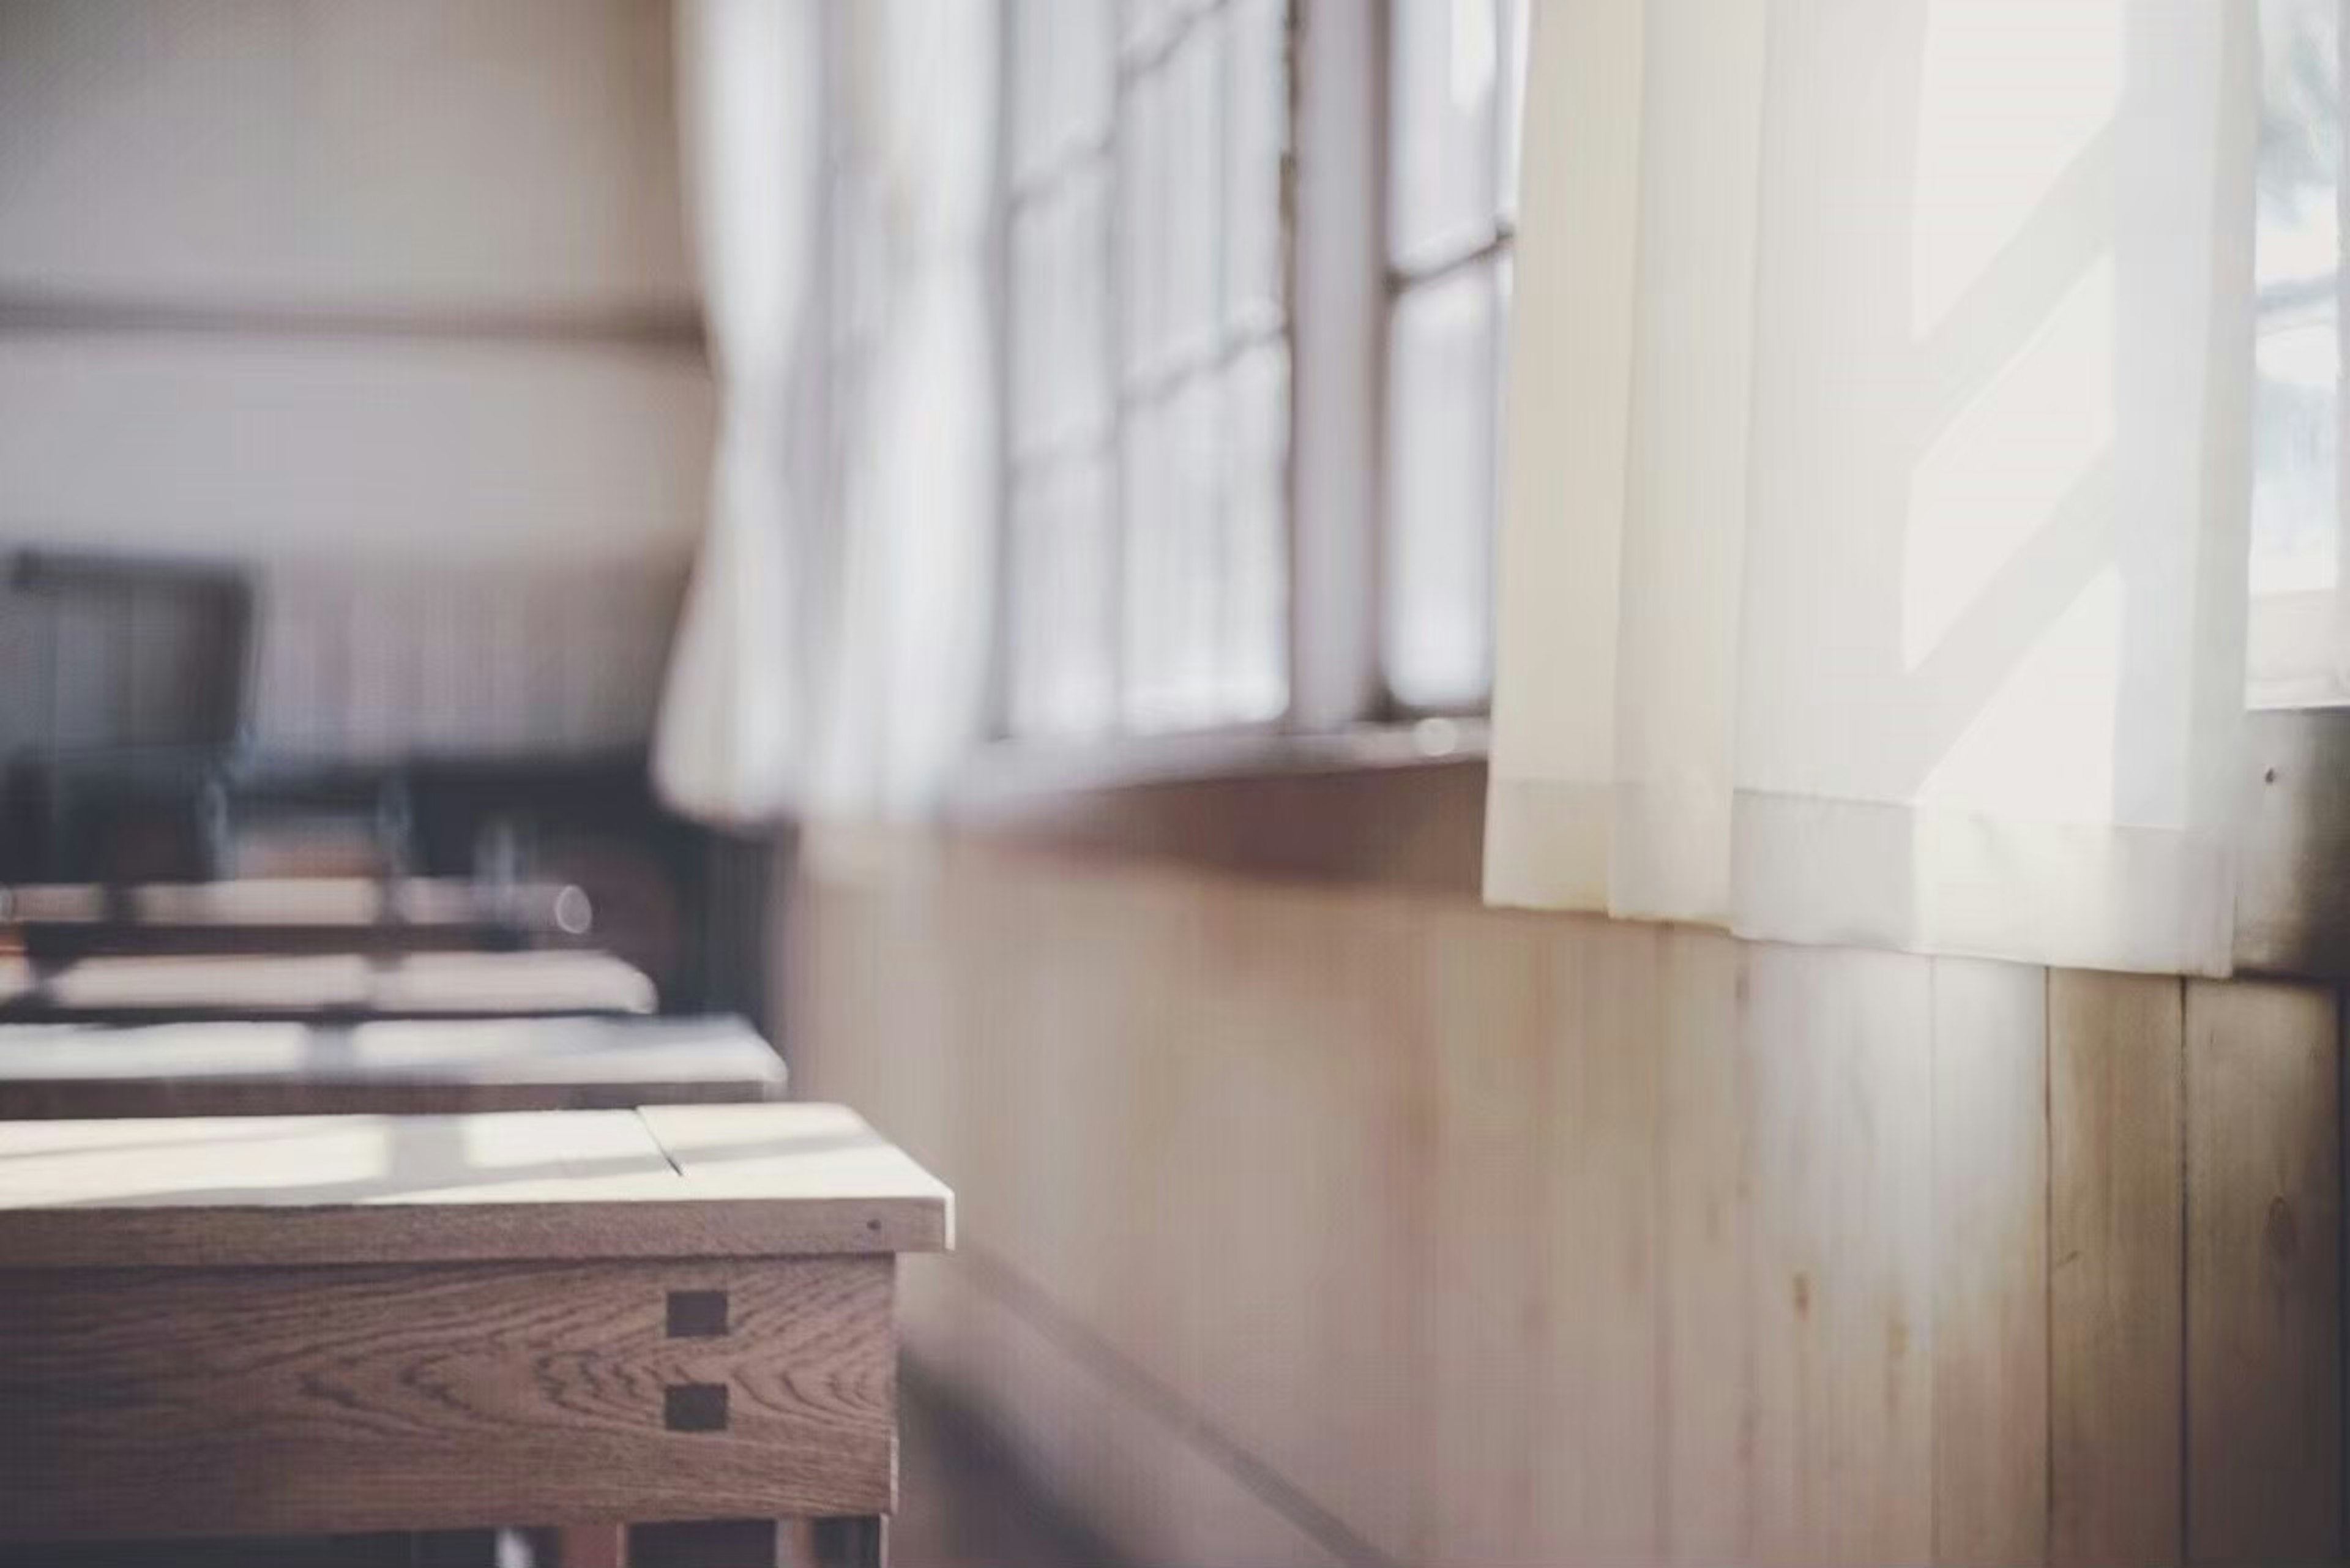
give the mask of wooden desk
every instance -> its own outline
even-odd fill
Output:
[[[593,916],[586,893],[575,885],[556,883],[485,883],[456,878],[258,878],[109,887],[91,884],[39,884],[0,887],[0,940],[14,939],[32,958],[66,959],[101,953],[366,953],[515,947],[528,941],[574,945],[589,931]]]
[[[877,1564],[896,1486],[895,1254],[949,1245],[951,1199],[944,1188],[845,1109],[816,1105],[748,1105],[476,1116],[15,1123],[0,1134],[0,1542],[550,1525],[592,1542],[627,1521],[796,1517],[827,1521],[815,1536],[831,1562]]]
[[[290,1022],[203,1022],[134,1026],[69,1023],[0,1024],[0,1120],[630,1108],[644,1105],[781,1100],[786,1085],[783,1063],[757,1033],[735,1018],[667,1019],[585,1017],[383,1021],[335,1025]]]
[[[650,1012],[657,1002],[652,984],[640,971],[608,954],[592,951],[536,950],[515,952],[432,952],[378,959],[354,955],[96,956],[50,967],[18,957],[0,957],[0,1019],[78,1019],[100,1020],[404,1017]]]

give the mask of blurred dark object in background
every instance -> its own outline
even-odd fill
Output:
[[[129,885],[265,877],[462,878],[490,886],[574,885],[586,893],[596,942],[650,976],[668,1012],[731,1011],[761,1020],[767,846],[717,835],[668,814],[653,797],[640,748],[528,756],[411,756],[384,760],[286,754],[258,747],[248,737],[254,585],[234,565],[26,553],[14,557],[0,600],[0,661],[9,672],[0,712],[0,883]]]

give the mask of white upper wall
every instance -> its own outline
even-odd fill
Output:
[[[681,221],[668,5],[660,0],[0,0],[0,540],[235,556],[682,561],[700,525],[712,410],[705,366],[691,346],[600,337],[606,329],[690,314],[694,294]]]

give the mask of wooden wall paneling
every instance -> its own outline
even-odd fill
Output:
[[[1536,1541],[1534,1449],[1541,1399],[1531,1374],[1546,1364],[1556,1319],[1546,1300],[1549,1249],[1537,1243],[1547,1218],[1539,1203],[1552,1058],[1552,978],[1545,964],[1549,923],[1462,908],[1431,911],[1423,926],[1428,978],[1426,1029],[1434,1096],[1426,1278],[1438,1283],[1423,1292],[1429,1450],[1417,1560],[1545,1567],[1555,1556]]]
[[[1239,1147],[1202,1151],[1183,1142],[1183,1128],[1195,1124],[1196,1083],[1213,1069],[1198,994],[1206,981],[1198,956],[1199,894],[1177,878],[1072,879],[983,853],[950,856],[947,871],[959,951],[952,960],[951,1048],[965,1052],[962,1138],[979,1241],[1128,1355],[1181,1383],[1191,1368],[1174,1365],[1188,1302],[1203,1293],[1194,1272],[1207,1266],[1201,1189],[1210,1162],[1239,1160]]]
[[[2186,1272],[2188,1558],[2200,1563],[2311,1561],[2336,1558],[2342,1547],[2342,1342],[2340,1046],[2335,996],[2328,990],[2297,985],[2193,981],[2186,983]]]
[[[2050,1139],[2050,1561],[2057,1564],[2175,1564],[2181,1552],[2183,1355],[2182,1021],[2180,984],[2174,978],[2052,971],[2049,977]]]
[[[876,1090],[893,1048],[854,1049],[858,1035],[882,1028],[878,968],[889,960],[878,914],[879,892],[849,888],[832,879],[797,874],[787,889],[784,925],[786,952],[777,978],[781,997],[787,1002],[777,1044],[791,1074],[794,1094],[854,1106],[891,1140],[911,1150],[899,1107]],[[934,1149],[915,1156],[945,1176]]]
[[[909,1275],[908,1344],[1005,1420],[1106,1533],[1157,1560],[2135,1563],[2176,1562],[2189,1519],[2199,1559],[2334,1550],[2339,1509],[2339,1084],[2331,1000],[2290,987],[2199,986],[2191,1046],[2178,981],[1737,942],[1717,933],[1490,912],[1437,898],[1289,887],[926,840],[840,877],[803,876],[795,895],[793,1039],[807,1091],[847,1099],[962,1189],[969,1262],[940,1265],[930,1307]]]
[[[1932,1554],[1932,1146],[1930,1121],[1932,1004],[1930,960],[1898,954],[1758,945],[1750,950],[1742,1023],[1752,1087],[1749,1108],[1754,1267],[1746,1303],[1755,1336],[1755,1556],[1765,1562],[1870,1563],[1926,1562]]]
[[[1934,1556],[1939,1563],[2029,1568],[2046,1562],[2048,1544],[2048,1170],[2046,971],[2039,967],[1939,958],[1933,963],[1934,1335]]]
[[[1663,1309],[1666,1326],[1663,1400],[1669,1428],[1663,1464],[1664,1558],[1677,1564],[1712,1565],[1749,1560],[1754,1541],[1754,1334],[1747,1311],[1753,1240],[1747,1169],[1752,1067],[1740,1025],[1748,949],[1721,932],[1679,928],[1665,931],[1658,984],[1664,1004]]]
[[[1650,1562],[1659,1556],[1663,1528],[1664,1318],[1659,1287],[1664,1148],[1664,1010],[1660,982],[1662,928],[1591,919],[1545,920],[1544,964],[1553,999],[1539,1047],[1549,1059],[1535,1183],[1529,1190],[1529,1246],[1546,1247],[1541,1359],[1523,1370],[1536,1408],[1531,1461],[1535,1501],[1534,1543],[1553,1561]]]
[[[939,895],[939,874],[930,845],[917,841],[875,866],[856,867],[825,881],[816,907],[797,923],[803,935],[819,941],[819,957],[797,964],[806,992],[839,1031],[809,1039],[811,1079],[798,1091],[813,1096],[829,1092],[820,1085],[837,1082],[844,1103],[871,1105],[879,1128],[961,1191],[969,1179],[965,1145],[979,1134],[961,1112],[968,1050],[958,1046],[948,964],[962,940]],[[986,1064],[969,1063],[975,1079]]]
[[[1183,1252],[1157,1251],[1149,1232],[1135,1232],[1127,1265],[1170,1296],[1163,1343],[1138,1337],[1132,1352],[1161,1381],[1195,1393],[1207,1416],[1303,1496],[1378,1552],[1400,1560],[1413,1550],[1425,1444],[1419,1317],[1429,1284],[1419,1241],[1427,1157],[1416,919],[1399,900],[1315,889],[1260,888],[1219,878],[1201,882],[1195,970],[1182,999],[1166,998],[1151,1048],[1168,1068],[1164,1088],[1142,1104],[1168,1120],[1154,1216]]]
[[[1245,1460],[1246,1487],[1369,1561],[1409,1551],[1419,1500],[1419,1188],[1425,1168],[1415,928],[1399,904],[1210,882],[1157,872],[1091,877],[982,851],[949,850],[889,894],[937,922],[926,938],[908,924],[881,937],[888,961],[825,960],[837,937],[817,938],[818,987],[861,963],[856,994],[889,988],[868,1016],[838,1015],[866,1041],[889,1040],[893,1062],[872,1085],[877,1120],[956,1184],[965,1242],[1090,1337],[1138,1382],[1181,1392],[1195,1447]],[[933,961],[947,973],[935,1027],[902,1021],[914,974]],[[936,1075],[912,1069],[923,1049],[957,1058]],[[836,891],[826,888],[799,928],[823,924]],[[853,1097],[819,1064],[811,1082]],[[909,1343],[928,1349],[919,1313]],[[953,1151],[938,1157],[930,1127]]]
[[[910,1260],[901,1272],[900,1314],[910,1374],[942,1386],[998,1435],[1011,1461],[1068,1513],[1139,1563],[1228,1565],[1236,1568],[1356,1568],[1235,1475],[1229,1457],[1202,1443],[1197,1427],[1122,1376],[1118,1364],[1055,1333],[998,1293],[980,1285],[983,1269],[970,1254]]]

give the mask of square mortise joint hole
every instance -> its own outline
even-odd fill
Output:
[[[729,1331],[729,1299],[725,1291],[675,1291],[667,1294],[667,1335],[673,1338],[725,1336]]]
[[[726,1430],[728,1423],[728,1389],[723,1385],[685,1384],[664,1388],[664,1425],[668,1430],[682,1432],[711,1432]]]

